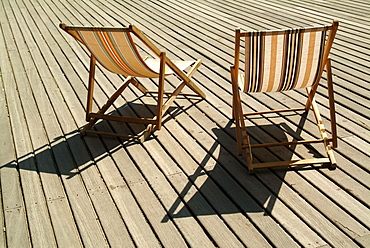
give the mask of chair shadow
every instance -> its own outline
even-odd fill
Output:
[[[230,200],[238,198],[240,194],[240,189],[252,195],[259,192],[251,192],[245,188],[240,180],[248,180],[248,177],[255,177],[259,178],[258,173],[267,173],[269,178],[275,182],[267,186],[270,193],[258,197],[259,207],[246,201],[251,201],[251,198],[239,199],[237,205],[224,205],[221,210],[216,211],[219,215],[236,213],[243,209],[243,213],[264,212],[270,212],[273,210],[286,174],[289,170],[296,169],[313,169],[309,167],[307,168],[297,167],[291,168],[285,167],[270,169],[263,169],[255,172],[255,174],[249,175],[248,173],[245,156],[238,156],[236,151],[235,130],[233,121],[230,121],[224,129],[216,128],[212,130],[217,138],[198,168],[192,175],[188,175],[188,182],[179,194],[177,198],[162,221],[165,222],[172,218],[182,218],[191,217],[189,210],[193,206],[197,206],[197,211],[196,216],[216,214],[215,211],[210,211],[207,206],[199,206],[199,202],[209,203],[202,198],[212,198],[212,192],[218,192],[225,193]],[[270,125],[248,126],[247,129],[251,139],[251,144],[263,142],[275,142],[275,139],[281,142],[288,141],[287,134],[297,140],[301,138],[300,134],[306,117],[304,113],[295,131],[287,125],[283,123],[276,125],[272,124]],[[291,160],[294,154],[295,146],[288,147],[257,148],[252,150],[254,162],[270,162],[286,160]],[[194,183],[197,177],[207,175],[207,178],[194,195],[188,200],[184,200],[191,187],[194,187]],[[213,169],[209,171],[205,168],[211,157],[214,157],[217,162]],[[232,184],[220,181],[225,179],[225,173],[230,177],[239,182]],[[247,183],[254,183],[256,187],[250,187],[255,189],[261,184],[259,180],[251,180]],[[316,154],[315,148],[310,146],[305,147]],[[216,150],[221,150],[217,156],[213,156]],[[181,203],[185,206],[178,209]],[[215,185],[218,185],[219,189],[215,189]],[[279,172],[274,174],[272,171]],[[240,173],[244,174],[242,177]]]
[[[54,137],[49,143],[37,148],[30,152],[18,157],[14,161],[9,161],[1,165],[0,168],[9,168],[16,169],[20,171],[25,170],[36,171],[39,173],[44,173],[62,175],[71,178],[92,166],[101,159],[113,153],[124,146],[131,146],[139,142],[131,139],[127,140],[111,136],[102,136],[94,134],[89,134],[82,136],[79,131],[82,127],[60,136]],[[130,124],[119,122],[100,120],[94,125],[93,129],[100,131],[134,135],[144,130],[145,126],[141,124]],[[131,116],[135,115],[139,117],[153,117],[151,112],[157,106],[138,104],[133,101],[110,112],[111,115],[127,115]],[[165,114],[163,120],[164,125],[171,116]],[[167,112],[175,112],[174,107],[170,107]],[[155,132],[150,135],[149,139],[153,138]]]

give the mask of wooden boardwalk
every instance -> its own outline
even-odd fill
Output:
[[[4,230],[0,234],[0,245],[6,247],[239,247],[370,247],[370,157],[370,103],[370,2],[366,0],[337,1],[239,0],[164,0],[160,1],[116,0],[2,0],[0,4],[0,187],[0,222]],[[229,70],[232,61],[234,28],[253,29],[273,29],[331,23],[334,18],[340,20],[340,26],[331,54],[333,67],[339,138],[339,146],[335,152],[339,167],[333,172],[321,167],[263,170],[248,176],[244,159],[236,155],[235,133],[231,117],[231,89]],[[141,145],[108,137],[80,136],[77,130],[84,125],[84,109],[89,60],[88,54],[78,43],[57,27],[60,22],[76,25],[99,25],[114,26],[134,24],[138,27],[173,59],[202,59],[203,63],[193,78],[207,95],[207,99],[179,98],[168,111],[163,128]],[[282,115],[271,118],[253,118],[249,127],[254,142],[292,136],[300,119],[289,115]],[[142,103],[151,104],[155,101],[151,96],[143,97],[134,89],[129,89],[110,111],[118,114],[149,115],[151,108],[142,107]],[[300,107],[303,100],[302,92],[292,92],[281,96],[264,94],[247,99],[250,108],[262,110],[279,106]],[[254,156],[260,161],[278,160],[295,156],[308,157],[323,153],[320,148],[301,146],[292,151],[286,148],[257,150]],[[100,68],[96,73],[97,80],[95,106],[101,106],[123,79]],[[95,129],[119,132],[138,132],[142,126],[100,122]],[[324,116],[329,117],[323,85],[317,98]],[[299,133],[303,137],[317,136],[316,126],[308,120],[306,131]],[[275,132],[276,125],[285,128],[286,133]]]

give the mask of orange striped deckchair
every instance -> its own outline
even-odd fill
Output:
[[[336,162],[332,149],[337,147],[337,140],[331,65],[329,54],[339,23],[336,19],[331,25],[326,26],[270,31],[260,31],[242,32],[237,28],[235,35],[235,51],[234,64],[231,68],[231,75],[233,94],[233,116],[236,122],[236,133],[238,154],[241,155],[243,148],[246,152],[246,157],[249,171],[259,168],[282,166],[318,164],[329,164],[331,169],[336,169]],[[246,115],[273,113],[285,111],[291,111],[295,112],[301,110],[309,111],[312,108],[322,138],[311,140],[296,140],[292,141],[260,144],[250,144],[245,121]],[[301,108],[277,110],[249,113],[243,113],[240,90],[246,93],[263,92],[278,92],[297,89],[305,88],[308,96],[305,107]],[[300,144],[317,143],[322,142],[326,148],[327,157],[262,163],[253,163],[252,148],[279,146],[294,146]],[[326,68],[331,127],[331,137],[329,138],[325,128],[314,96],[325,68]],[[241,54],[243,49],[245,53]]]
[[[60,27],[69,34],[84,45],[91,52],[86,113],[86,120],[89,123],[82,128],[81,133],[93,133],[97,134],[118,136],[126,138],[134,138],[143,141],[155,130],[161,128],[162,122],[162,117],[178,95],[186,95],[180,92],[186,85],[196,93],[194,94],[186,94],[199,96],[205,99],[205,94],[197,87],[191,79],[192,76],[201,63],[201,60],[193,61],[172,61],[167,57],[165,52],[160,51],[138,28],[133,25],[127,27],[91,27],[71,26],[61,23]],[[158,94],[156,115],[152,118],[145,118],[122,116],[116,116],[105,114],[107,110],[121,94],[125,90],[129,84],[132,84],[145,94],[150,93],[156,93]],[[123,75],[125,79],[121,86],[108,100],[106,104],[96,112],[92,112],[95,66],[97,61],[108,70],[117,74]],[[138,123],[147,125],[145,130],[141,133],[137,135],[128,135],[97,131],[91,129],[99,119],[132,123]],[[170,92],[164,92],[164,81],[165,77],[174,73],[182,81],[177,88]],[[158,90],[154,91],[149,91],[143,84],[135,79],[140,78],[159,78]],[[143,58],[140,54],[134,38],[138,38],[153,54],[156,58]],[[164,103],[164,95],[168,95],[167,99]],[[190,66],[190,68],[185,74],[184,70]]]

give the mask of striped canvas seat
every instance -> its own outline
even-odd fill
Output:
[[[87,47],[96,60],[108,70],[114,73],[122,75],[126,77],[131,76],[149,78],[159,78],[160,59],[143,59],[137,49],[132,36],[132,29],[128,28],[90,27],[92,28],[80,27],[69,27],[67,32]],[[193,61],[173,61],[174,63],[180,70],[184,70],[195,62]],[[165,70],[165,74],[170,74],[175,73],[166,65]]]
[[[120,27],[92,27],[68,26],[62,23],[60,27],[69,34],[84,45],[91,52],[87,102],[86,113],[86,119],[88,123],[81,131],[83,134],[87,132],[108,135],[112,135],[127,138],[135,138],[144,141],[154,129],[161,129],[162,117],[177,96],[183,94],[181,91],[186,86],[193,90],[196,96],[205,97],[204,93],[195,85],[191,79],[192,75],[201,64],[201,60],[191,61],[172,61],[167,57],[165,52],[160,51],[138,28],[131,24],[128,28]],[[154,118],[146,118],[126,116],[115,116],[104,114],[113,103],[129,84],[134,86],[144,93],[154,93],[158,95],[157,100],[157,109]],[[95,65],[96,61],[112,73],[123,75],[126,79],[121,86],[108,100],[106,104],[96,112],[92,111],[94,88],[95,79],[94,81]],[[99,119],[144,124],[148,126],[141,134],[135,135],[127,135],[90,130]],[[164,92],[164,78],[171,74],[175,74],[182,81],[172,92]],[[158,78],[158,90],[154,91],[150,91],[141,83],[135,78]],[[141,45],[146,46],[155,58],[143,58],[140,53],[134,39],[141,42]],[[164,102],[164,95],[168,95],[168,99]],[[189,68],[186,74],[183,70]]]
[[[252,172],[255,168],[262,168],[274,166],[286,166],[319,163],[328,163],[332,169],[337,165],[331,148],[337,146],[336,128],[333,89],[331,66],[329,55],[338,26],[338,21],[333,21],[333,25],[327,26],[267,31],[260,31],[242,32],[237,28],[235,35],[235,49],[234,64],[231,68],[231,74],[233,94],[233,116],[236,122],[237,144],[239,155],[245,148],[248,167]],[[245,116],[255,114],[275,113],[285,111],[309,110],[313,110],[320,131],[321,139],[261,144],[250,144],[245,122]],[[240,91],[251,94],[257,92],[281,92],[305,87],[308,95],[305,107],[292,109],[275,110],[251,113],[243,113]],[[328,157],[326,158],[257,163],[253,162],[251,148],[277,146],[288,146],[319,142],[324,143]],[[321,117],[314,97],[325,67],[326,67],[332,138],[329,138],[323,125]]]
[[[272,92],[283,91],[311,86],[320,79],[320,71],[322,64],[326,35],[328,29],[327,25],[322,27],[291,29],[279,31],[254,31],[245,33],[245,64],[244,73],[241,74],[240,87],[244,92]]]

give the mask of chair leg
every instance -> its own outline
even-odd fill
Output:
[[[235,118],[236,130],[237,150],[238,155],[241,155],[242,153],[242,147],[243,143],[244,145],[248,143],[245,142],[245,137],[247,136],[245,123],[244,122],[244,118],[243,116],[241,103],[239,101],[235,100],[236,101],[234,105]]]
[[[329,57],[326,65],[327,73],[328,94],[329,102],[330,116],[331,126],[332,144],[333,148],[336,148],[337,146],[337,138],[336,119],[335,113],[334,96],[333,84],[332,77],[331,64],[331,60]]]
[[[242,126],[244,126],[242,130],[242,136],[244,145],[245,143],[246,158],[248,169],[250,174],[254,172],[253,161],[253,159],[251,147],[249,137],[247,133],[245,125]],[[243,122],[244,124],[244,119]]]
[[[163,106],[164,87],[165,69],[165,62],[166,54],[165,52],[161,52],[160,57],[160,71],[159,82],[158,91],[157,110],[157,122],[156,129],[160,129],[162,124]]]
[[[236,132],[237,154],[240,156],[242,153],[242,146],[241,137],[242,133],[241,135],[241,130],[240,121],[238,117],[236,117],[235,120],[236,128],[235,126]]]
[[[235,110],[236,116],[236,121],[237,125],[236,126],[237,134],[238,154],[240,155],[242,151],[241,152],[243,146],[244,147],[246,154],[246,160],[248,168],[250,174],[253,173],[253,160],[250,142],[248,133],[246,127],[241,104],[240,99],[237,99],[235,104],[236,108]]]
[[[330,161],[331,166],[329,166],[333,169],[335,169],[336,165],[336,162],[332,148],[328,140],[329,139],[324,125],[319,110],[318,106],[315,100],[315,97],[312,97],[311,104],[315,117],[319,130],[322,139],[323,139],[326,152]],[[307,93],[310,94],[310,89],[307,89]]]
[[[236,136],[237,146],[237,154],[240,156],[242,153],[241,131],[241,121],[245,121],[243,119],[242,108],[240,100],[240,95],[237,84],[237,81],[235,81],[235,69],[232,65],[230,69],[231,74],[232,88],[233,93],[232,96],[232,117],[235,121]],[[239,116],[239,113],[241,113],[241,116]]]
[[[90,69],[89,73],[88,90],[87,98],[86,117],[86,121],[90,121],[91,118],[90,118],[89,114],[91,113],[92,109],[93,96],[94,86],[94,82],[95,68],[96,60],[94,56],[92,55],[91,54],[90,63]]]
[[[245,147],[246,154],[246,158],[249,174],[254,172],[253,168],[251,148],[248,134],[246,129],[243,111],[241,103],[239,88],[237,79],[236,74],[235,66],[231,66],[230,70],[231,74],[232,88],[233,93],[232,104],[232,115],[235,120],[236,126],[237,153],[240,155],[242,154],[242,147]]]
[[[232,87],[233,96],[232,103],[232,119],[236,119],[236,109],[235,105],[236,105],[237,94],[239,94],[238,89],[238,82],[236,81],[237,79],[235,77],[235,68],[236,67],[232,66],[230,68],[231,77]]]

